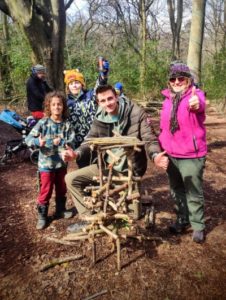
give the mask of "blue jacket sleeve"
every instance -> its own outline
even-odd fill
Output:
[[[30,132],[26,138],[25,137],[25,142],[28,146],[29,147],[39,147],[39,136],[41,132],[41,124],[42,126],[41,119],[34,127]]]

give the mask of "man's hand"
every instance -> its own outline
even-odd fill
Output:
[[[40,133],[39,138],[39,145],[40,147],[44,147],[46,143],[45,137],[44,139]]]
[[[196,88],[194,85],[192,88],[192,96],[189,100],[189,106],[190,110],[191,110],[195,111],[199,109],[200,105],[198,96],[196,94]]]
[[[167,156],[165,156],[166,152],[167,151],[163,151],[163,152],[157,154],[154,158],[154,163],[156,166],[165,170],[167,170],[168,164],[169,164],[169,160]]]
[[[75,151],[74,152],[72,148],[67,145],[66,146],[66,150],[64,150],[61,152],[61,156],[64,162],[66,162],[71,161],[75,159],[75,161],[78,156],[78,155]]]

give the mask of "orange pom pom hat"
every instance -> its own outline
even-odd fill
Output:
[[[70,83],[74,81],[79,81],[83,86],[84,88],[85,86],[85,81],[84,77],[82,73],[75,69],[71,69],[73,70],[65,70],[64,72],[65,78],[64,76],[64,81],[67,87],[69,84]]]

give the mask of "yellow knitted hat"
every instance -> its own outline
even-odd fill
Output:
[[[84,88],[85,86],[85,80],[83,74],[78,71],[73,69],[74,70],[65,70],[64,73],[65,74],[64,81],[67,87],[69,84],[70,83],[74,81],[79,81],[83,86]]]

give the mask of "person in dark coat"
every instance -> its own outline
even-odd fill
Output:
[[[32,72],[26,84],[28,109],[31,113],[34,118],[38,120],[42,118],[44,116],[43,111],[43,104],[45,96],[48,92],[52,91],[52,90],[49,86],[46,81],[46,69],[43,65],[38,64],[33,67],[32,68]]]

